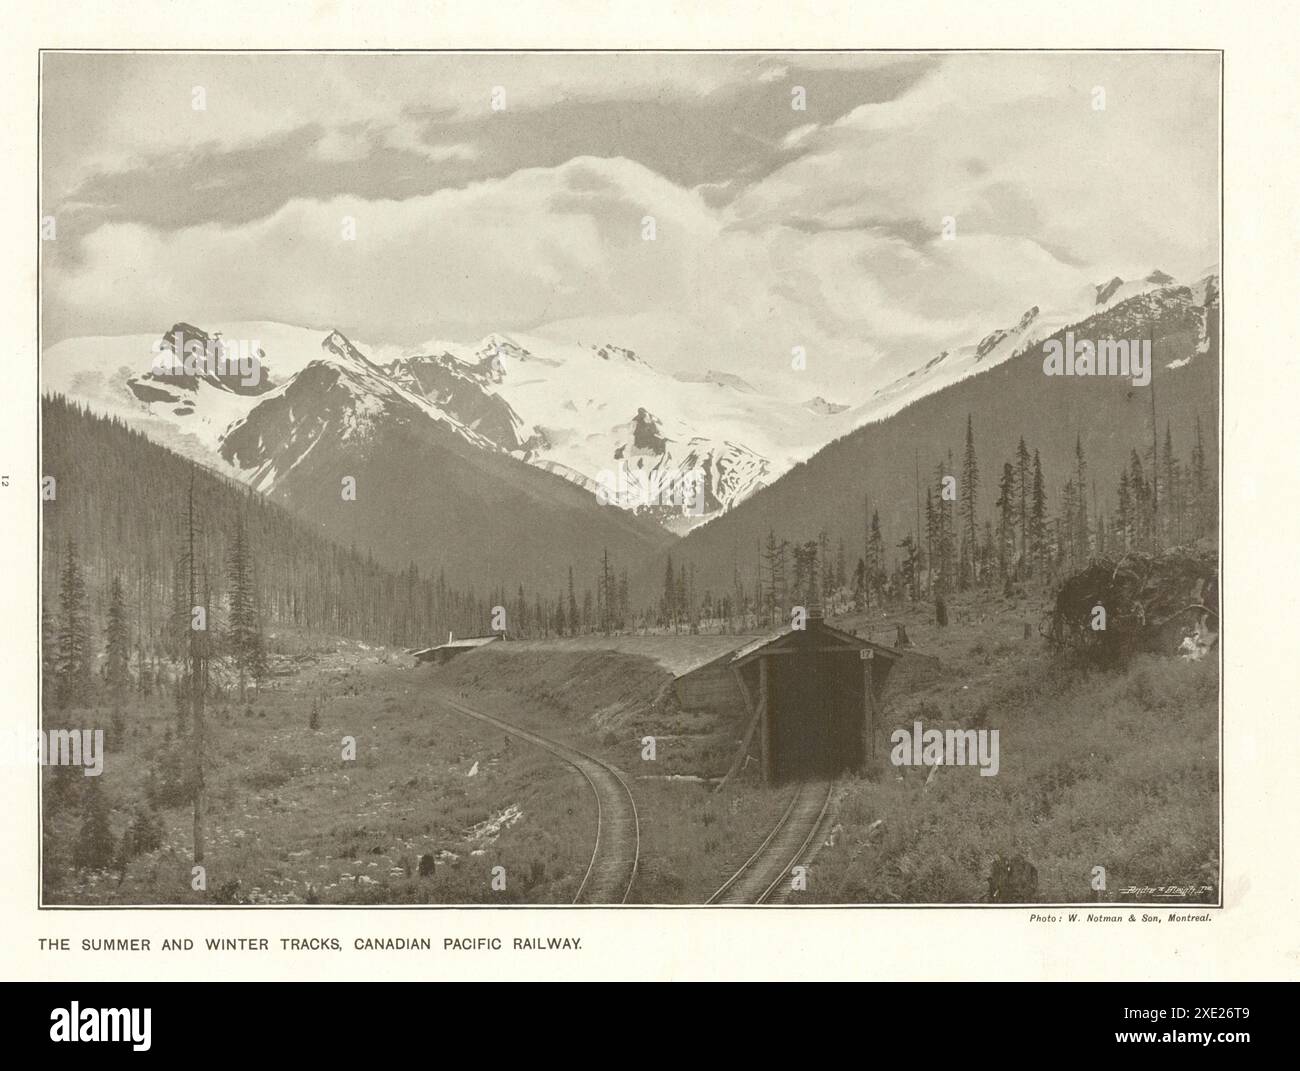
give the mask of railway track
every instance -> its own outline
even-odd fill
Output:
[[[639,821],[635,802],[620,772],[614,767],[588,754],[443,697],[440,702],[459,714],[488,724],[506,733],[547,750],[582,773],[596,797],[597,809],[596,841],[591,860],[574,900],[574,904],[599,904],[626,903],[635,881],[639,860],[640,844]]]
[[[829,808],[832,785],[830,781],[809,781],[799,784],[790,803],[772,831],[753,854],[708,900],[707,904],[759,904],[776,902],[784,898],[793,867],[807,860]]]

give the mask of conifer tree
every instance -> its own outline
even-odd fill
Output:
[[[1194,536],[1199,537],[1211,532],[1213,527],[1214,500],[1211,490],[1203,442],[1200,415],[1196,414],[1195,423],[1194,442],[1191,461],[1191,506]]]
[[[113,860],[116,846],[111,827],[111,807],[105,791],[100,787],[100,777],[88,778],[84,789],[82,822],[74,849],[74,865],[79,868],[104,868],[109,866]]]
[[[820,565],[818,595],[826,612],[830,612],[829,608],[834,589],[834,564],[830,546],[829,534],[824,527],[819,532],[817,544],[817,552]]]
[[[885,549],[877,510],[872,512],[870,537],[868,544],[867,576],[868,587],[876,594],[877,603],[882,602],[887,576],[885,566]]]
[[[937,505],[939,511],[941,540],[939,545],[936,549],[940,556],[940,575],[943,592],[953,591],[957,581],[958,549],[959,538],[956,507],[951,497],[946,496],[941,493]],[[952,450],[948,450],[943,468],[944,476],[953,476],[955,472]]]
[[[964,541],[969,548],[965,555],[971,560],[971,573],[969,577],[963,576],[963,583],[969,584],[979,578],[974,573],[974,560],[977,554],[977,499],[980,479],[974,439],[972,418],[968,412],[960,493],[961,513]]]
[[[571,635],[576,635],[579,630],[578,606],[575,595],[573,571],[572,565],[570,565],[568,571],[567,610],[567,624]]]
[[[1076,563],[1081,564],[1087,561],[1091,554],[1090,526],[1088,504],[1088,491],[1087,468],[1080,434],[1076,434],[1075,507],[1073,515],[1067,514],[1073,527],[1072,542]]]
[[[682,562],[678,568],[675,591],[675,599],[679,621],[687,626],[689,632],[690,616],[690,610],[686,563]]]
[[[937,551],[941,538],[941,527],[940,512],[935,508],[933,490],[927,487],[924,514],[925,522],[926,544],[925,562],[920,568],[928,567],[928,594],[933,593]],[[942,482],[942,476],[940,472],[940,485]]]
[[[1153,534],[1153,498],[1152,489],[1147,481],[1141,459],[1137,451],[1132,449],[1130,457],[1129,472],[1129,486],[1133,501],[1134,523],[1134,543],[1137,549],[1146,550],[1151,549]]]
[[[130,629],[127,617],[124,591],[120,578],[115,576],[111,584],[106,631],[105,681],[112,706],[112,734],[114,747],[120,746],[125,727],[124,699],[130,687]]]
[[[1010,462],[1005,461],[998,487],[999,496],[995,504],[998,512],[998,565],[999,575],[1004,581],[1009,577],[1011,561],[1014,554],[1014,531],[1017,490],[1016,486],[1015,469]]]
[[[677,597],[676,576],[671,556],[667,558],[662,599],[662,612],[665,622],[671,625],[675,634],[678,630],[677,609]]]
[[[43,706],[53,707],[58,701],[58,690],[59,640],[54,616],[47,602],[42,606],[41,625],[41,650],[42,672],[41,686]]]
[[[778,563],[781,556],[780,546],[777,541],[774,530],[770,527],[763,554],[763,558],[767,573],[767,581],[762,604],[763,611],[767,620],[768,627],[774,627],[778,612]]]
[[[1174,454],[1171,425],[1167,422],[1162,454],[1162,469],[1164,477],[1166,505],[1165,515],[1166,537],[1172,538],[1174,542],[1181,542],[1182,507],[1181,468]]]
[[[907,591],[913,603],[919,599],[919,553],[910,532],[896,545],[903,552],[900,564],[900,586]]]
[[[1016,452],[1016,476],[1019,495],[1019,507],[1016,519],[1020,535],[1018,573],[1029,571],[1029,502],[1031,494],[1031,459],[1023,436],[1020,436]]]
[[[228,641],[231,653],[239,672],[239,695],[241,703],[245,700],[248,681],[258,682],[265,676],[266,668],[265,647],[261,628],[257,594],[253,578],[253,565],[244,525],[242,520],[236,528],[227,563],[227,576],[229,611]]]
[[[1121,471],[1118,493],[1118,500],[1117,533],[1122,549],[1126,551],[1131,547],[1133,520],[1133,509],[1129,474],[1127,469]]]
[[[1046,570],[1045,552],[1047,515],[1045,482],[1038,450],[1034,450],[1033,459],[1033,473],[1030,508],[1031,543],[1036,566],[1045,578]]]
[[[57,693],[59,705],[63,707],[83,705],[89,701],[91,689],[91,653],[86,584],[77,558],[75,545],[69,537],[66,547],[60,587],[60,606],[61,616],[58,636]]]

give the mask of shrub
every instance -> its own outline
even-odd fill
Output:
[[[300,771],[297,756],[287,752],[277,752],[272,754],[266,764],[247,773],[243,778],[244,784],[256,790],[267,790],[281,787],[290,781]]]
[[[115,704],[111,713],[110,728],[106,743],[108,748],[112,750],[119,750],[124,746],[127,735],[127,724],[124,710],[120,704]]]
[[[113,859],[115,844],[110,822],[111,806],[104,791],[100,788],[98,778],[91,778],[86,789],[83,802],[83,819],[74,850],[74,865],[79,868],[101,868],[109,866]]]
[[[146,803],[135,807],[126,836],[129,847],[130,857],[156,850],[161,847],[163,835],[163,824],[161,816],[156,809]]]
[[[213,892],[213,898],[216,902],[226,904],[243,904],[247,902],[241,893],[241,883],[239,879],[231,879],[220,884]]]
[[[145,789],[148,802],[155,808],[168,809],[183,806],[193,801],[192,774],[190,756],[187,749],[180,745],[167,745],[159,750],[147,776]]]

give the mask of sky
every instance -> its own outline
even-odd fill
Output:
[[[668,372],[726,371],[777,390],[799,346],[809,387],[847,404],[936,354],[1015,322],[1028,307],[1068,305],[1094,284],[1160,269],[1190,283],[1219,261],[1219,56],[1208,53],[847,53],[109,54],[45,53],[42,65],[42,216],[55,218],[57,239],[42,243],[44,344],[73,336],[161,332],[180,319],[206,328],[260,319],[341,332],[370,344],[418,349],[431,340],[468,343],[495,331],[627,347]]]

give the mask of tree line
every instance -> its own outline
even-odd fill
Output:
[[[1050,587],[1094,558],[1130,551],[1150,552],[1217,538],[1218,496],[1216,475],[1208,465],[1200,416],[1189,430],[1190,452],[1179,453],[1171,423],[1166,422],[1163,439],[1132,448],[1108,505],[1090,472],[1081,437],[1076,435],[1073,466],[1052,495],[1040,453],[1020,437],[1013,455],[995,466],[993,483],[987,487],[977,448],[973,417],[968,413],[960,462],[949,449],[924,469],[917,457],[912,525],[888,538],[882,528],[879,511],[864,494],[860,551],[855,555],[823,527],[814,540],[790,540],[770,528],[746,583],[739,560],[734,565],[734,589],[719,596],[709,591],[694,592],[694,564],[669,562],[662,597],[641,618],[676,629],[774,627],[788,621],[792,606],[818,606],[827,614],[891,607],[961,591],[999,589],[1030,582]]]

